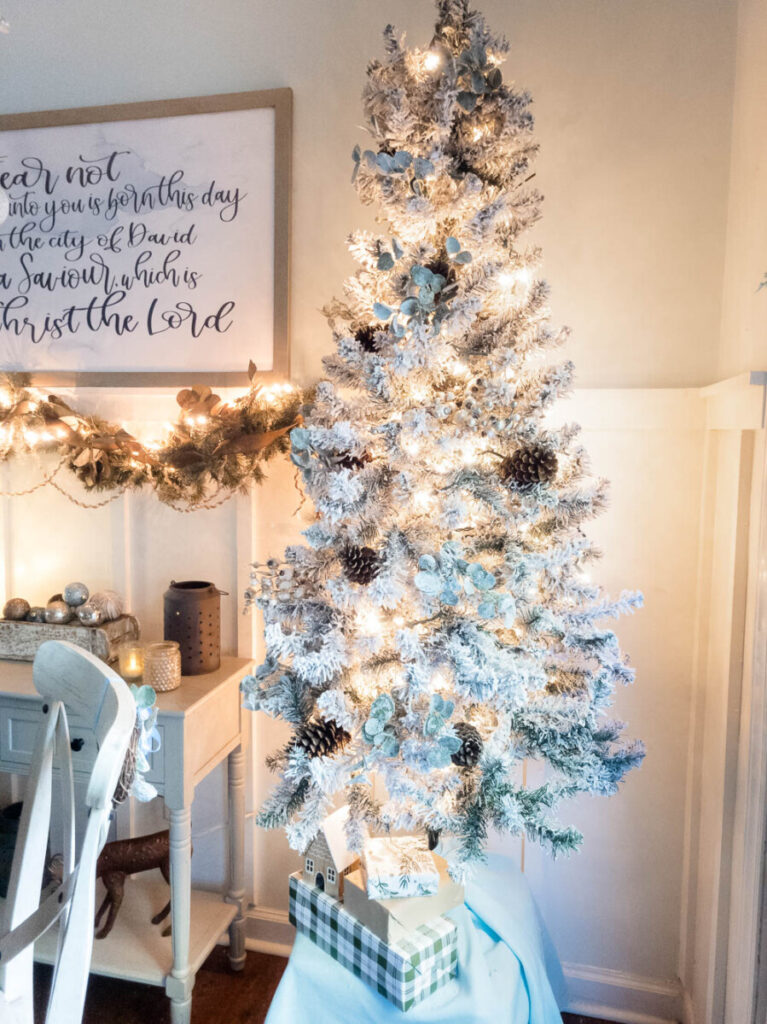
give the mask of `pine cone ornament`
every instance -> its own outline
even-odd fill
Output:
[[[336,453],[333,457],[333,463],[335,467],[349,469],[360,469],[373,460],[369,452],[365,451],[359,456],[353,454],[349,451]]]
[[[465,722],[460,722],[455,725],[455,733],[462,742],[460,749],[451,756],[452,763],[460,767],[467,768],[474,767],[478,762],[482,752],[483,746],[481,735],[475,727]]]
[[[435,850],[440,840],[440,830],[436,830],[428,828],[427,827],[426,832],[427,843],[429,852]]]
[[[355,333],[355,338],[365,352],[372,353],[377,351],[377,347],[375,343],[375,336],[378,330],[369,324],[358,329]]]
[[[345,574],[351,582],[365,585],[370,583],[378,574],[381,568],[381,561],[377,551],[367,546],[348,545],[341,553],[341,560]]]
[[[331,755],[346,744],[351,738],[349,733],[332,720],[317,719],[298,728],[295,737],[294,746],[304,750],[310,758]]]
[[[544,484],[550,483],[556,475],[558,466],[556,454],[545,446],[536,444],[518,449],[510,456],[504,459],[500,468],[501,475],[504,482],[520,489],[525,489],[539,483]]]

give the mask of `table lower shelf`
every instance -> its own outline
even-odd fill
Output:
[[[103,940],[94,939],[91,966],[91,973],[152,985],[163,986],[172,966],[171,936],[162,936],[163,930],[169,926],[170,916],[159,925],[152,925],[151,919],[169,900],[169,888],[157,871],[125,881],[125,898],[111,933]],[[189,967],[194,975],[235,917],[236,907],[225,902],[220,894],[192,889]],[[55,961],[58,935],[54,926],[35,944],[35,960],[51,964]],[[100,905],[104,890],[99,882],[95,906]]]

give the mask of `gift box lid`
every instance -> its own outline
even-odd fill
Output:
[[[324,950],[401,1009],[406,1010],[445,983],[457,973],[458,952],[457,927],[449,918],[440,917],[391,943],[384,942],[344,910],[341,902],[315,887],[306,884],[298,872],[289,877],[289,916],[291,923]]]
[[[386,837],[369,838],[365,841],[363,855],[368,895],[372,898],[381,899],[408,898],[414,896],[425,896],[436,892],[439,885],[439,875],[433,855],[427,848],[425,839],[414,836]]]
[[[390,899],[376,899],[368,896],[365,875],[360,869],[350,873],[345,880],[344,908],[354,917],[385,941],[389,942],[398,937],[434,920],[464,902],[464,888],[450,878],[445,861],[438,857],[434,859],[439,872],[439,889],[432,895]]]

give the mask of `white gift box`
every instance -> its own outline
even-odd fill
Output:
[[[379,837],[367,839],[364,845],[363,858],[368,896],[372,899],[390,899],[433,895],[438,891],[440,879],[439,872],[432,853],[428,850],[425,838],[405,836],[401,837]]]

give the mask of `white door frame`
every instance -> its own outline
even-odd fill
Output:
[[[726,975],[725,1024],[758,1024],[755,1020],[759,941],[760,937],[765,838],[767,834],[767,475],[765,433],[763,429],[756,434],[751,529],[751,579],[749,583],[749,608],[744,646],[744,669],[738,754],[738,780],[733,833],[731,879]]]

